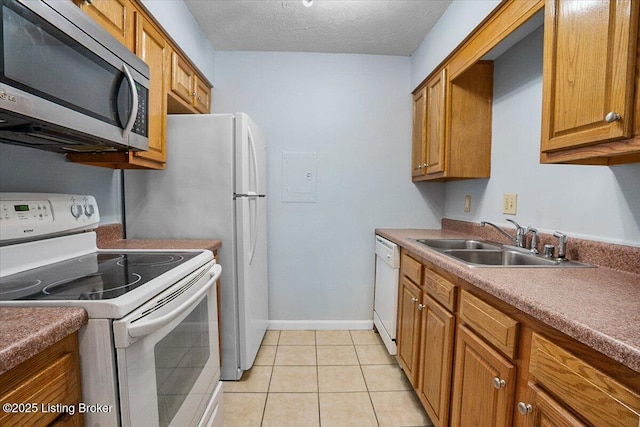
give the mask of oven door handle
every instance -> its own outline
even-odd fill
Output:
[[[187,300],[178,307],[166,314],[153,320],[143,321],[134,325],[129,325],[127,332],[131,338],[139,338],[150,334],[160,329],[175,319],[187,310],[202,297],[206,294],[213,285],[219,278],[223,269],[219,264],[215,264],[209,273],[211,277],[203,287]]]

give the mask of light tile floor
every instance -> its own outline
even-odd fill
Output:
[[[297,427],[328,426],[428,426],[432,425],[407,379],[393,356],[389,356],[378,334],[373,331],[267,331],[253,368],[245,373],[241,381],[225,381],[224,386],[224,427],[293,426]]]

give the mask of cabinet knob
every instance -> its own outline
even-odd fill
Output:
[[[423,168],[428,168],[429,166],[429,164],[428,163],[424,163],[423,166]]]
[[[196,97],[196,92],[192,92],[191,95],[192,97]]]
[[[422,169],[423,167],[423,165],[421,164],[417,166],[417,169]]]
[[[412,297],[411,300],[411,302],[415,304],[417,301],[418,303],[418,298]]]
[[[494,388],[498,389],[502,388],[506,386],[506,384],[505,380],[503,380],[497,377],[494,377],[492,381]]]
[[[424,309],[426,306],[427,305],[419,304],[418,305],[418,310],[420,310],[420,311]]]
[[[525,402],[518,402],[517,407],[519,412],[523,415],[527,415],[533,411],[532,405],[524,403]]]
[[[85,3],[91,5],[93,2],[93,0],[85,0]]]
[[[608,123],[612,123],[620,120],[621,118],[621,116],[617,113],[612,111],[612,112],[607,113],[605,117],[605,121]]]

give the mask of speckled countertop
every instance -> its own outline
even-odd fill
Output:
[[[78,330],[88,322],[87,312],[83,308],[72,307],[0,307],[0,374],[5,372],[44,350],[55,343]]]
[[[432,230],[376,229],[376,233],[396,243],[435,265],[447,270],[464,280],[552,327],[610,357],[635,371],[640,372],[640,275],[604,267],[592,268],[496,268],[470,267],[445,255],[430,249],[412,240],[419,238],[460,238],[476,237],[450,231]]]
[[[157,239],[122,239],[123,229],[121,224],[114,224],[102,225],[96,230],[97,236],[97,246],[101,249],[165,249],[170,250],[193,249],[200,249],[214,251],[220,249],[222,242],[219,240],[211,240],[203,239],[199,240],[185,239],[167,239],[163,240]]]
[[[214,251],[219,249],[221,246],[221,240],[166,240],[122,239],[105,242],[98,242],[98,247],[101,249],[166,249],[170,250],[193,249],[201,249]]]

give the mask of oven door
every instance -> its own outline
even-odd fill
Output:
[[[113,322],[117,361],[122,426],[197,426],[210,411],[210,402],[218,401],[219,356],[217,302],[215,284],[221,273],[221,266],[217,264],[207,264],[120,320]]]

